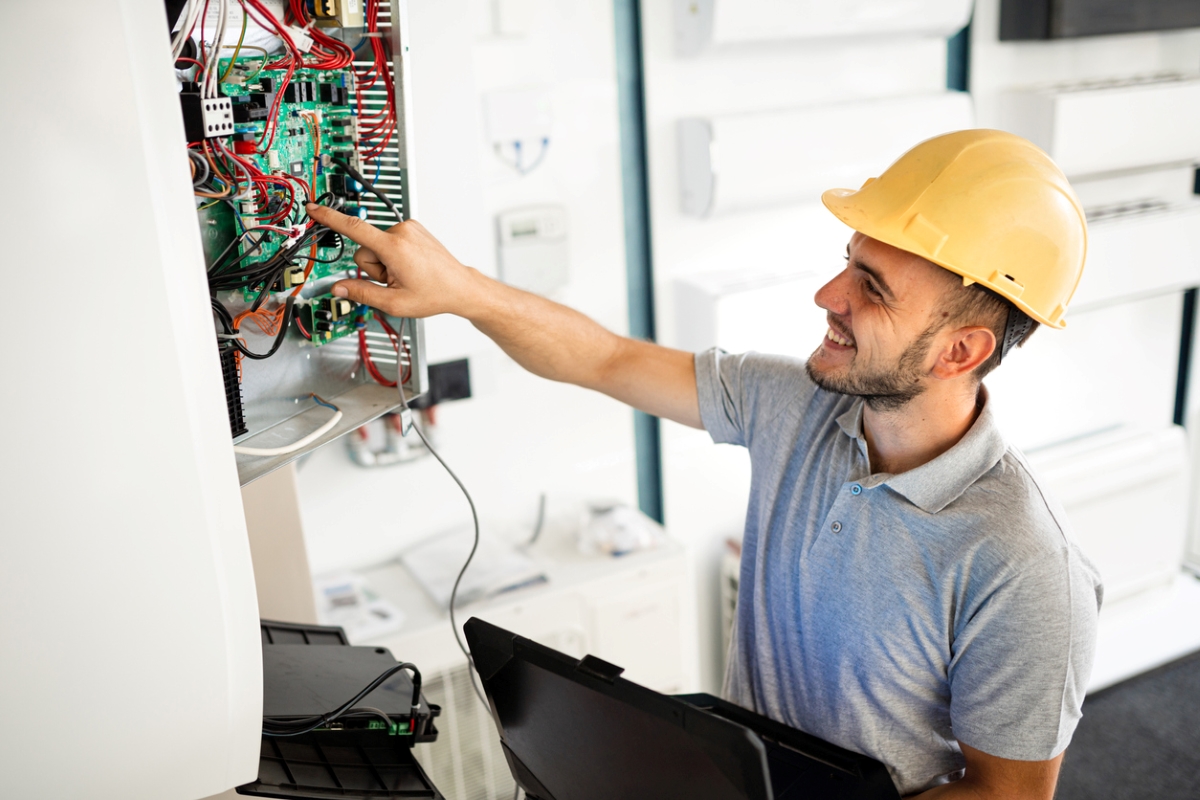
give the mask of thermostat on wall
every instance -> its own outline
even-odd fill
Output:
[[[565,209],[557,204],[517,208],[497,215],[499,278],[506,283],[539,294],[547,294],[565,285],[569,279],[568,262],[567,219]]]

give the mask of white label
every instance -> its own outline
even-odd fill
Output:
[[[277,35],[272,27],[263,28],[257,20],[262,15],[257,13],[250,15],[242,45],[263,48],[270,54],[281,50],[283,46],[282,39]],[[225,47],[222,56],[229,56],[241,37],[241,30],[244,12],[241,4],[237,2],[228,2],[226,28],[222,43]],[[207,13],[196,25],[192,32],[192,38],[199,41],[201,34],[201,21],[206,45],[214,42],[221,15],[220,3],[215,0],[210,0]],[[278,20],[283,20],[285,11],[285,0],[262,0],[262,4]]]

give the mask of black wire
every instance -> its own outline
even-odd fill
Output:
[[[352,166],[344,160],[334,154],[329,157],[341,167],[344,171],[361,184],[370,192],[380,199],[396,218],[399,223],[405,221],[390,198],[383,192],[375,187],[374,183],[367,179]]]
[[[213,310],[222,326],[223,333],[231,335],[237,333],[233,326],[232,316],[222,303],[213,295],[210,299]]]
[[[267,352],[260,354],[248,350],[240,341],[232,340],[235,346],[244,356],[256,360],[262,360],[273,356],[281,347],[289,328],[294,310],[295,297],[288,295],[283,316],[280,322],[280,329],[271,347]]]
[[[271,717],[263,717],[263,735],[275,737],[298,736],[324,726],[353,711],[358,703],[396,673],[406,669],[412,672],[412,725],[409,729],[415,734],[415,719],[420,703],[420,693],[422,681],[419,669],[413,663],[404,662],[391,666],[348,701],[329,713],[317,716],[294,719]]]
[[[270,349],[265,353],[256,353],[250,350],[240,341],[236,339],[223,340],[247,357],[256,360],[266,359],[274,355],[280,348],[286,336],[287,330],[293,318],[295,298],[289,295],[286,302],[284,314],[280,324],[280,329]],[[231,314],[216,297],[210,297],[211,305],[221,325],[222,333],[228,336],[236,336],[240,331],[234,326]]]

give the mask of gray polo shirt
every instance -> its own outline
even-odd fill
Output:
[[[752,468],[735,627],[724,691],[731,701],[886,763],[900,792],[907,795],[956,777],[965,764],[956,740],[995,756],[1023,760],[1047,760],[1065,749],[1077,724],[1094,653],[1097,617],[1102,592],[1097,572],[1070,539],[1063,509],[1042,490],[1022,455],[1004,442],[986,402],[974,425],[953,448],[920,467],[898,475],[871,473],[862,428],[862,400],[816,388],[797,359],[757,354],[729,355],[715,349],[695,356],[701,418],[714,441],[748,447]]]

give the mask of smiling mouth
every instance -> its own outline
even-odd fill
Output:
[[[827,340],[844,347],[854,347],[853,342],[844,337],[832,328],[829,328],[826,335]]]

